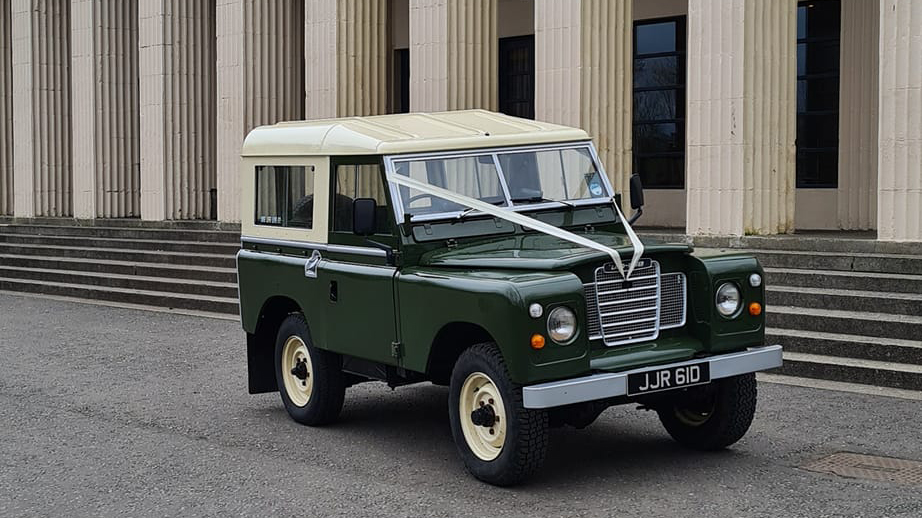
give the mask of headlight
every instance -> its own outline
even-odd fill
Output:
[[[716,296],[716,308],[721,315],[729,318],[735,316],[741,305],[741,297],[740,292],[735,284],[727,282],[723,284],[718,288]]]
[[[566,344],[575,336],[577,328],[577,319],[575,313],[567,307],[560,306],[551,310],[548,316],[547,327],[549,336],[557,343],[562,344]]]

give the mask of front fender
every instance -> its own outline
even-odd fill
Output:
[[[530,337],[537,332],[547,337],[546,318],[549,310],[564,303],[576,312],[580,322],[585,322],[585,304],[580,279],[569,272],[530,272],[502,270],[480,270],[472,271],[432,268],[411,268],[401,272],[397,279],[400,330],[404,351],[403,365],[411,370],[425,373],[432,345],[439,331],[448,324],[460,322],[475,324],[487,331],[500,349],[513,382],[523,384],[582,374],[589,371],[588,341],[584,332],[579,332],[575,340],[566,346],[555,344],[548,337],[545,348],[536,351],[530,347]],[[528,306],[535,301],[545,307],[544,315],[536,319],[528,315]]]

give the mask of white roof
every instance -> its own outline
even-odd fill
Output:
[[[278,123],[274,125],[255,128],[246,138],[241,152],[243,156],[320,155],[394,154],[576,141],[589,139],[588,133],[580,129],[514,117],[484,110],[466,110],[432,113],[414,113]]]

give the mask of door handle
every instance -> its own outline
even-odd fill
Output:
[[[317,269],[322,257],[319,251],[314,250],[311,256],[307,260],[304,265],[304,273],[305,277],[312,278],[317,278]]]

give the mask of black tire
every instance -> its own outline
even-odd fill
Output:
[[[337,419],[342,409],[345,393],[345,385],[339,357],[332,353],[314,347],[306,321],[301,314],[291,314],[281,324],[277,337],[275,349],[275,367],[276,379],[283,403],[291,418],[298,423],[311,426],[318,426],[331,423]],[[283,361],[282,357],[286,342],[292,337],[298,337],[306,346],[312,366],[312,390],[305,405],[297,405],[287,391],[282,370]]]
[[[548,415],[546,411],[527,409],[523,407],[522,388],[511,382],[501,354],[493,343],[484,343],[473,346],[462,353],[453,369],[450,382],[449,411],[452,434],[460,456],[467,470],[477,479],[498,486],[508,486],[521,482],[540,468],[545,458],[548,439]],[[473,452],[464,435],[461,419],[472,419],[471,415],[461,415],[460,405],[462,388],[469,376],[477,373],[485,374],[492,381],[501,398],[506,418],[505,437],[498,456],[491,460],[483,460]]]
[[[714,381],[710,386],[697,390],[691,390],[668,404],[661,405],[657,410],[660,420],[669,434],[679,443],[686,447],[697,450],[712,451],[723,449],[735,443],[745,435],[753,421],[757,400],[757,391],[755,375],[751,373]]]

